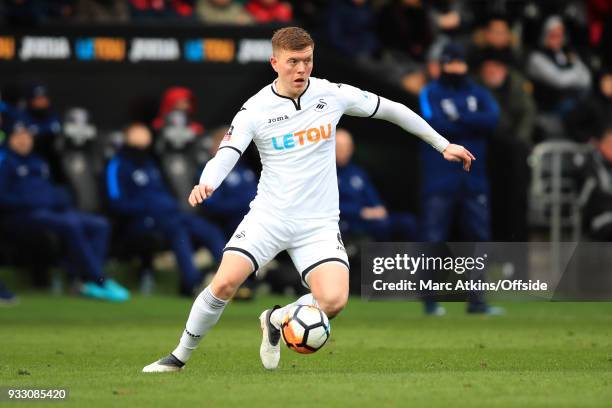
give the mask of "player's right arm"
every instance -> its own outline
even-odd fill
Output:
[[[190,194],[188,200],[191,206],[194,207],[210,197],[228,175],[252,140],[255,134],[250,113],[244,106],[236,115],[231,125],[222,141],[216,154],[206,165],[200,177],[199,184],[195,185]]]

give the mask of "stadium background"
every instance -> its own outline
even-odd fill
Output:
[[[242,102],[274,78],[262,45],[276,28],[295,23],[311,30],[317,43],[313,76],[357,86],[419,110],[418,95],[372,71],[370,63],[357,54],[347,55],[337,48],[326,30],[327,11],[340,1],[293,1],[293,20],[245,25],[203,23],[195,10],[198,1],[126,2],[120,18],[79,15],[79,1],[3,1],[0,6],[0,100],[21,108],[31,83],[43,83],[60,118],[71,107],[86,107],[98,132],[91,155],[108,159],[105,148],[125,125],[135,120],[150,124],[157,114],[161,96],[169,86],[188,86],[197,96],[196,118],[208,131],[229,123]],[[284,352],[287,364],[275,378],[283,389],[278,395],[292,399],[302,386],[313,393],[312,402],[334,406],[353,399],[351,404],[416,405],[440,406],[457,405],[456,394],[465,395],[465,406],[513,406],[519,401],[527,406],[604,406],[612,397],[610,393],[610,304],[508,304],[509,316],[495,322],[462,317],[438,321],[423,320],[418,305],[408,305],[396,319],[397,304],[371,304],[355,300],[335,327],[328,354],[315,355],[310,363]],[[120,400],[133,404],[174,403],[167,396],[190,388],[212,391],[240,375],[253,384],[230,398],[211,396],[211,405],[243,404],[259,397],[254,407],[274,402],[256,387],[266,387],[250,349],[258,334],[248,330],[255,311],[273,301],[286,302],[287,298],[262,297],[253,304],[233,304],[210,340],[211,347],[220,347],[222,354],[235,354],[230,365],[207,349],[181,380],[147,383],[136,376],[138,368],[174,343],[191,301],[175,297],[175,278],[172,270],[157,275],[160,284],[154,296],[146,298],[137,294],[136,274],[112,256],[107,267],[137,295],[126,304],[111,305],[74,298],[64,286],[60,296],[49,280],[33,291],[29,268],[48,273],[48,265],[38,265],[36,242],[17,247],[19,257],[7,252],[12,237],[1,234],[0,278],[21,296],[21,305],[1,311],[0,386],[13,384],[27,386],[58,385],[71,387],[76,401],[108,405]],[[423,1],[429,17],[457,13],[460,25],[447,31],[433,26],[428,46],[445,37],[463,43],[469,51],[490,15],[504,15],[511,23],[515,44],[525,57],[537,45],[544,20],[555,13],[563,17],[572,46],[588,66],[593,78],[591,96],[597,94],[597,77],[610,67],[610,1],[509,1]],[[382,121],[344,117],[340,123],[356,137],[356,162],[367,169],[390,210],[420,212],[419,140]],[[576,227],[571,203],[551,219],[551,207],[531,209],[528,240],[572,240]],[[131,61],[130,52],[136,39],[159,39],[167,42],[140,61]],[[369,3],[371,17],[360,27],[377,37],[376,15],[392,2],[382,0]],[[575,202],[581,187],[576,181],[572,154],[564,176],[576,184],[570,195]],[[592,143],[569,133],[566,137],[579,154]],[[33,56],[21,56],[25,41],[41,41]],[[108,344],[126,344],[119,331],[131,339],[119,355]],[[96,41],[110,39],[118,49],[96,48]],[[205,41],[221,39],[216,48],[206,56]],[[257,155],[252,146],[247,156],[249,163],[257,167]],[[82,377],[72,371],[81,358],[85,363]],[[200,383],[212,365],[218,376]],[[362,374],[338,381],[338,371]],[[255,61],[239,62],[242,47]],[[424,53],[416,68],[424,73],[427,59]],[[450,314],[461,315],[460,305],[448,306]],[[367,366],[373,355],[380,357],[375,367]],[[189,402],[201,401],[183,393],[180,398]],[[307,386],[302,383],[304,372],[313,378]],[[547,138],[534,133],[534,144]],[[103,200],[95,210],[105,213]],[[502,219],[504,214],[493,212],[493,219]],[[518,186],[529,192],[530,183]],[[93,166],[99,177],[103,168]],[[440,393],[432,398],[431,389]]]

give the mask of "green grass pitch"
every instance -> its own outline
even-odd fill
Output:
[[[286,303],[290,299],[266,297],[251,303],[231,303],[218,325],[203,342],[184,371],[173,374],[140,374],[141,367],[169,352],[176,344],[191,304],[189,300],[167,297],[136,298],[126,304],[106,304],[74,298],[25,295],[17,307],[0,309],[0,386],[23,387],[67,387],[70,391],[69,401],[57,404],[90,407],[131,406],[274,407],[325,407],[348,406],[389,407],[612,407],[612,303],[506,303],[507,317],[466,317],[461,303],[446,304],[450,314],[441,318],[423,318],[419,303],[380,302],[368,303],[353,297],[341,316],[332,321],[332,337],[326,346],[314,355],[299,355],[283,347],[280,369],[269,373],[261,367],[258,354],[260,337],[257,318],[261,310],[275,303]]]

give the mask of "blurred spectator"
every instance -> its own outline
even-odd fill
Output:
[[[428,14],[421,0],[394,0],[382,9],[378,19],[378,32],[384,48],[382,55],[382,60],[385,64],[385,74],[380,77],[392,78],[395,82],[399,82],[406,91],[417,95],[425,84],[424,68],[426,53],[433,40],[433,28]]]
[[[130,16],[134,19],[171,18],[190,18],[193,16],[194,0],[129,0]]]
[[[246,163],[242,157],[230,172],[223,183],[215,190],[214,194],[205,201],[201,206],[202,214],[216,222],[224,231],[227,238],[231,237],[243,218],[249,210],[251,201],[255,198],[257,191],[257,178],[255,173]],[[210,154],[213,158],[217,151],[219,146],[226,134],[228,127],[222,127],[212,132],[212,139],[210,147]]]
[[[128,5],[125,0],[77,0],[75,6],[75,20],[83,22],[99,22],[110,23],[125,22],[129,20],[129,10]]]
[[[257,23],[263,24],[275,22],[287,22],[292,20],[292,13],[291,4],[277,0],[250,0],[245,7],[248,12],[252,15]]]
[[[124,145],[108,164],[106,171],[107,192],[110,199],[110,210],[120,219],[122,235],[135,240],[158,233],[166,239],[176,258],[181,273],[180,294],[190,296],[203,279],[193,262],[194,244],[206,246],[216,262],[220,262],[225,241],[221,232],[214,226],[194,214],[182,212],[175,197],[171,195],[162,177],[159,167],[152,154],[152,134],[144,124],[135,123],[126,128],[124,136]]]
[[[445,45],[449,43],[448,39],[443,38],[439,38],[432,44],[427,52],[426,59],[426,72],[428,80],[435,80],[439,79],[441,72],[440,61],[440,57],[443,49]]]
[[[566,37],[571,39],[573,46],[581,51],[588,46],[588,33],[586,3],[584,0],[551,0],[547,1],[529,0],[525,2],[520,22],[522,42],[527,48],[532,48],[540,44],[542,37],[542,28],[550,17],[554,15],[558,16],[564,21],[566,32]]]
[[[442,36],[455,40],[469,28],[470,18],[467,13],[467,9],[462,0],[432,0],[429,2],[430,8],[430,15],[434,23],[437,33]]]
[[[567,117],[566,123],[568,131],[572,139],[578,142],[583,143],[598,138],[605,124],[612,116],[612,69],[608,68],[601,72],[596,83],[596,88],[594,94],[590,97],[583,100]]]
[[[484,49],[491,49],[505,51],[510,59],[508,62],[512,64],[515,68],[522,66],[522,58],[519,53],[518,44],[518,38],[512,33],[510,22],[504,15],[492,15],[487,19],[485,27],[481,30],[476,30],[474,40],[476,48],[472,53],[471,63],[477,63],[480,52]]]
[[[421,63],[425,62],[425,56],[426,52],[433,40],[433,29],[427,12],[423,5],[422,0],[394,0],[381,10],[379,24],[379,32],[380,38],[386,49],[400,53],[411,60]]]
[[[473,162],[469,173],[462,171],[460,165],[445,161],[441,155],[422,142],[421,156],[422,192],[421,221],[422,239],[431,242],[444,242],[452,239],[451,229],[455,225],[459,228],[463,241],[489,241],[491,237],[489,193],[489,182],[486,170],[486,155],[488,139],[498,124],[499,108],[491,94],[484,88],[476,84],[467,77],[468,68],[464,49],[456,43],[448,43],[440,55],[441,71],[440,79],[433,81],[424,88],[420,98],[423,117],[440,133],[456,143],[464,146],[478,159]],[[501,309],[487,305],[481,292],[469,292],[467,313],[502,314]],[[437,307],[426,292],[424,297],[426,312],[435,311]]]
[[[327,0],[291,0],[294,19],[302,24],[304,28],[308,29],[311,31],[316,32],[321,23],[321,19],[320,16],[324,14],[324,10],[327,6]]]
[[[16,116],[20,114],[17,110],[7,103],[1,100],[0,101],[0,149],[4,146],[7,136],[4,130],[4,122],[9,120],[13,120]]]
[[[35,152],[45,158],[49,163],[52,176],[58,181],[63,181],[63,175],[61,168],[59,155],[55,148],[56,141],[62,130],[59,115],[54,111],[47,87],[41,83],[34,83],[29,89],[27,95],[27,104],[24,112],[35,140],[34,147]]]
[[[590,238],[602,241],[612,241],[612,124],[606,127],[588,164],[586,174],[587,178],[583,189],[584,217],[588,233]]]
[[[491,177],[491,202],[493,239],[497,241],[527,241],[527,193],[529,178],[529,170],[527,164],[527,157],[531,145],[536,116],[536,106],[531,94],[531,86],[521,74],[511,66],[512,56],[509,49],[483,49],[481,53],[481,60],[479,72],[479,80],[494,96],[500,108],[499,123],[489,142],[489,166]],[[506,183],[511,179],[513,183]]]
[[[351,162],[354,146],[351,134],[346,129],[336,129],[336,158],[339,192],[340,214],[340,226],[342,233],[355,234],[365,234],[378,241],[389,241],[394,240],[417,241],[417,221],[414,215],[407,213],[389,213],[365,170]]]
[[[482,84],[487,87],[494,96],[500,106],[500,114],[499,123],[495,133],[496,137],[518,142],[527,147],[533,143],[532,138],[535,123],[536,111],[535,103],[531,94],[533,85],[517,70],[512,65],[513,59],[508,49],[489,49],[482,49],[480,56],[479,80]]]
[[[5,219],[3,233],[33,235],[47,230],[59,236],[66,248],[66,265],[70,273],[75,277],[80,275],[86,281],[80,288],[80,292],[83,296],[112,301],[126,301],[129,297],[129,292],[114,281],[105,277],[102,268],[105,260],[110,230],[109,224],[104,218],[74,210],[67,192],[50,181],[48,165],[44,160],[32,152],[34,140],[27,123],[18,121],[10,122],[4,124],[9,137],[8,148],[2,154],[0,161],[0,209],[9,215]]]
[[[28,116],[31,123],[31,129],[36,139],[37,149],[42,149],[46,152],[51,150],[52,144],[56,136],[60,134],[61,130],[61,124],[59,115],[53,110],[50,97],[46,86],[40,83],[36,83],[31,86],[27,95],[27,107],[25,112]]]
[[[196,136],[201,136],[204,131],[203,125],[193,119],[193,115],[197,108],[195,95],[188,88],[176,86],[169,88],[165,91],[160,104],[158,116],[154,120],[152,124],[155,131],[158,131],[171,123],[167,122],[173,117],[172,112],[178,111],[187,113],[188,125]]]
[[[254,18],[248,13],[242,5],[237,3],[232,0],[197,0],[196,11],[200,20],[208,24],[233,24],[242,25],[254,23]]]
[[[610,17],[612,17],[612,2],[608,0],[587,0],[588,23],[589,27],[589,43],[591,47],[599,47],[602,42],[604,34],[604,28],[610,21]]]
[[[454,216],[458,216],[463,239],[470,241],[490,241],[489,192],[489,185],[486,169],[486,154],[488,137],[495,131],[499,116],[499,108],[492,95],[484,88],[474,83],[467,75],[468,68],[463,48],[454,42],[445,46],[441,56],[442,73],[439,80],[433,81],[427,85],[420,95],[421,108],[423,116],[436,130],[455,143],[465,146],[476,158],[469,173],[462,172],[456,163],[446,162],[439,153],[424,144],[421,153],[422,173],[422,220],[423,238],[427,241],[440,242],[447,241],[450,237]]]
[[[359,60],[368,60],[374,57],[379,48],[379,41],[375,33],[375,17],[367,0],[332,0],[328,6],[326,22],[326,27],[327,39],[330,43],[332,47],[339,51],[344,55],[356,58]]]
[[[534,95],[539,109],[550,115],[552,120],[560,121],[562,116],[570,112],[576,105],[588,92],[591,82],[591,74],[578,55],[569,48],[566,43],[564,23],[559,16],[552,16],[547,19],[543,29],[540,46],[529,55],[527,63],[527,73],[534,82]],[[561,126],[553,122],[548,125],[542,123],[546,137],[559,137],[562,130]]]
[[[511,26],[522,17],[525,7],[529,0],[497,0],[493,1],[489,0],[465,0],[464,2],[468,6],[474,22],[478,24],[487,23],[492,16],[500,16],[507,20]]]

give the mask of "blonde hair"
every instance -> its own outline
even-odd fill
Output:
[[[307,31],[299,27],[286,27],[275,31],[272,37],[272,43],[273,53],[275,53],[279,50],[300,51],[310,46],[314,48],[314,42]]]

